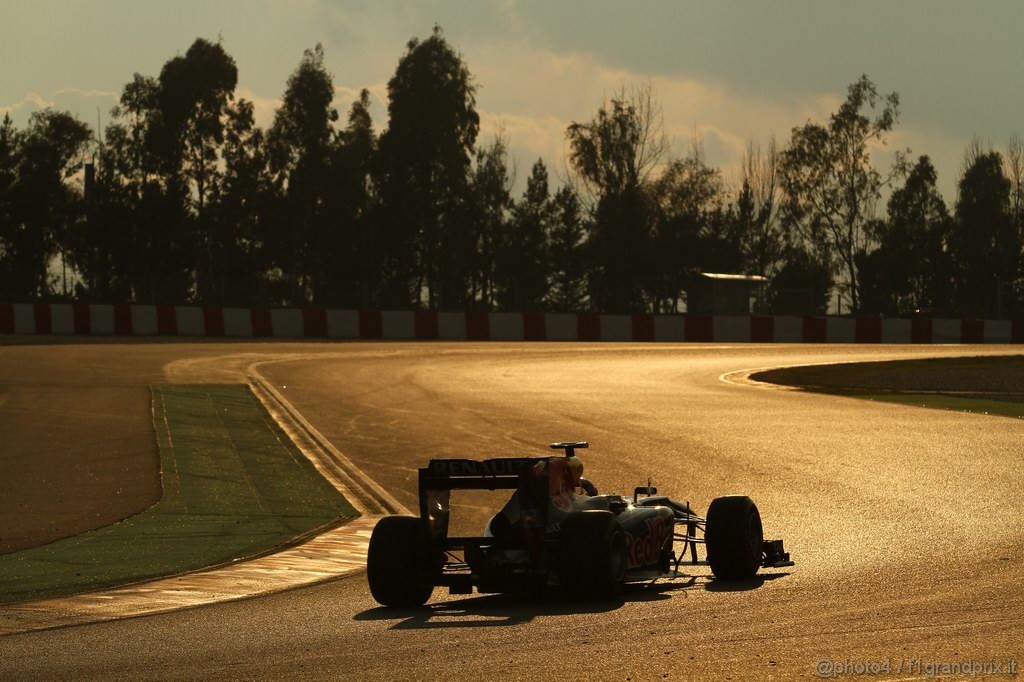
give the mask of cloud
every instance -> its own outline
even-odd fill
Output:
[[[949,133],[924,127],[902,127],[898,126],[887,136],[887,145],[873,150],[873,157],[877,169],[884,173],[890,168],[896,151],[910,151],[908,160],[913,164],[922,155],[928,155],[937,173],[937,187],[951,210],[956,200],[958,182],[964,151],[968,142]]]
[[[362,89],[367,89],[370,93],[370,111],[374,126],[378,133],[385,127],[387,107],[386,92],[386,84],[382,82],[355,87],[335,85],[335,96],[332,104],[339,113],[338,127],[343,128],[346,124],[348,112],[353,102],[357,100]],[[253,103],[255,125],[267,130],[273,123],[275,114],[282,104],[282,97],[268,97],[258,94],[249,85],[239,85],[235,91],[236,99],[243,98]]]
[[[522,191],[534,163],[540,158],[548,169],[551,181],[556,187],[565,176],[565,161],[568,151],[568,145],[565,136],[566,120],[550,115],[520,115],[495,112],[477,108],[481,121],[480,132],[477,142],[478,147],[490,144],[500,134],[508,140],[510,147],[509,171],[515,182],[515,191]]]
[[[336,85],[333,104],[339,113],[338,127],[343,128],[347,123],[348,113],[353,103],[359,99],[360,93],[364,88],[370,92],[370,105],[369,112],[375,129],[378,134],[386,127],[387,120],[387,86],[385,82],[378,82],[372,84],[354,87]]]
[[[0,114],[9,114],[16,125],[20,127],[26,125],[32,113],[48,108],[60,111],[68,111],[86,121],[92,128],[95,124],[95,118],[98,108],[101,119],[108,118],[109,111],[117,102],[119,93],[97,90],[87,90],[76,88],[63,88],[46,97],[31,91],[19,101],[9,105],[0,105]]]
[[[784,145],[792,128],[810,121],[825,122],[843,101],[844,91],[775,94],[747,90],[710,75],[683,74],[676,72],[645,73],[608,62],[597,54],[573,49],[556,49],[518,28],[515,3],[509,2],[493,9],[488,31],[447,36],[454,47],[462,54],[478,86],[477,107],[481,117],[480,145],[488,144],[500,130],[509,138],[511,159],[518,167],[516,192],[522,191],[530,167],[537,158],[545,160],[555,184],[563,177],[568,149],[565,132],[572,122],[590,120],[605,101],[623,89],[649,84],[661,103],[666,133],[672,138],[671,153],[678,157],[687,154],[695,136],[702,144],[708,163],[721,169],[726,180],[735,180],[748,139],[765,143],[773,135]],[[328,46],[327,68],[334,74],[335,102],[343,125],[349,108],[363,87],[371,91],[371,115],[378,133],[387,126],[387,81],[402,51],[398,40],[370,41],[364,35],[348,46]],[[12,104],[0,106],[0,115],[8,112],[20,127],[26,124],[31,113],[47,107],[71,111],[94,127],[98,107],[104,126],[119,93],[68,86],[47,96],[33,91]],[[889,138],[889,146],[876,154],[881,171],[891,161],[891,150],[909,147],[917,154],[930,153],[939,171],[940,186],[947,197],[951,196],[964,142],[938,130],[914,129],[900,124]],[[281,103],[281,94],[245,78],[235,94],[253,102],[257,126],[269,128]],[[333,28],[366,26],[351,10],[343,19],[335,18]],[[404,23],[387,13],[391,20],[390,33],[405,33]],[[374,68],[359,68],[372,54],[352,55],[366,48],[373,53]],[[363,9],[376,17],[372,3]]]
[[[720,167],[728,179],[737,169],[749,138],[766,142],[772,134],[784,142],[792,128],[809,120],[825,121],[843,100],[835,93],[806,94],[778,101],[736,91],[723,84],[690,77],[639,73],[605,63],[593,55],[576,51],[557,53],[526,38],[462,46],[465,58],[479,86],[477,100],[482,122],[481,138],[486,140],[501,128],[509,135],[511,152],[522,166],[530,166],[539,155],[552,168],[564,165],[567,149],[565,130],[573,122],[589,121],[605,101],[624,90],[649,84],[662,109],[665,132],[671,137],[671,154],[682,157],[690,150],[694,135],[702,144],[709,164]]]
[[[265,97],[257,94],[250,88],[246,86],[237,86],[235,92],[236,99],[244,99],[253,103],[253,115],[255,126],[266,129],[272,124],[275,112],[280,107],[282,102],[280,98],[270,97]]]
[[[737,170],[748,139],[766,141],[771,134],[786,140],[791,128],[811,120],[824,120],[843,101],[838,93],[792,95],[781,101],[737,91],[722,83],[671,74],[644,74],[608,63],[593,54],[576,50],[556,51],[519,32],[511,31],[448,38],[464,58],[477,86],[477,109],[481,117],[480,144],[488,144],[499,131],[509,138],[511,161],[518,167],[516,192],[524,188],[528,169],[538,157],[544,159],[555,181],[564,174],[568,148],[565,133],[570,123],[590,120],[605,101],[625,89],[649,84],[662,106],[665,130],[671,139],[672,155],[681,156],[689,152],[694,135],[702,142],[708,163],[721,168],[728,179]],[[372,114],[378,131],[386,127],[387,79],[380,79],[368,87],[374,95]],[[336,95],[335,105],[343,116],[362,86],[335,73]],[[501,8],[514,18],[514,3]]]
[[[31,112],[43,109],[50,105],[48,101],[37,93],[29,93],[20,101],[8,106],[0,106],[0,113],[9,114],[14,118],[25,112]]]

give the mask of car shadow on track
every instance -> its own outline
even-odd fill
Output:
[[[390,629],[425,629],[448,628],[501,627],[524,624],[539,618],[554,616],[607,613],[615,610],[627,603],[665,600],[671,598],[671,593],[711,588],[713,581],[704,576],[689,576],[668,581],[627,585],[620,594],[612,598],[587,600],[568,599],[554,593],[481,595],[434,602],[418,608],[391,608],[379,607],[360,612],[353,617],[358,621],[396,621]],[[752,585],[736,589],[756,589]]]
[[[784,572],[782,573],[760,574],[748,579],[738,580],[722,580],[714,579],[707,581],[704,585],[704,589],[710,592],[738,592],[754,590],[759,588],[767,582],[772,581],[791,574]]]

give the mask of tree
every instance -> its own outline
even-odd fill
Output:
[[[107,127],[105,142],[98,145],[94,161],[92,182],[87,184],[85,196],[84,219],[74,226],[67,245],[69,260],[80,277],[78,298],[101,302],[135,300],[134,285],[140,269],[147,262],[146,254],[137,250],[134,214],[136,195],[127,177],[131,163],[128,159],[130,145],[126,128],[118,122]]]
[[[8,263],[12,240],[16,233],[16,213],[15,186],[17,179],[18,132],[15,128],[9,114],[5,114],[0,129],[0,291],[12,291],[12,273]]]
[[[211,225],[207,222],[206,209],[220,182],[219,150],[224,140],[224,124],[237,82],[237,66],[221,45],[200,38],[195,40],[183,56],[176,56],[165,63],[161,70],[155,97],[157,113],[148,132],[150,145],[162,174],[171,179],[169,185],[184,184],[191,209],[194,213],[194,236],[188,239],[199,258],[195,266],[199,299],[211,298],[214,286],[215,254],[219,249],[211,237]]]
[[[581,205],[572,187],[566,185],[557,191],[551,201],[551,219],[548,236],[550,259],[550,285],[546,301],[548,306],[556,312],[578,312],[583,310],[586,302],[587,268],[585,239],[586,235]]]
[[[125,85],[118,103],[111,112],[114,127],[121,127],[124,131],[124,139],[120,146],[125,153],[117,158],[117,169],[119,174],[134,181],[140,185],[149,180],[149,176],[156,172],[159,156],[153,152],[151,140],[159,134],[152,131],[158,125],[159,93],[159,84],[156,79],[135,73],[132,80]]]
[[[267,203],[272,194],[265,134],[254,124],[254,107],[251,101],[240,99],[227,108],[222,150],[223,170],[220,186],[210,210],[208,244],[212,258],[208,276],[209,283],[202,302],[232,305],[252,305],[260,302],[265,272],[269,269],[270,257],[267,251],[265,218],[268,211]]]
[[[1002,317],[1013,309],[1013,285],[1019,277],[1020,253],[1020,238],[1010,214],[1011,183],[1004,173],[1002,156],[996,151],[983,149],[976,143],[969,148],[964,160],[964,170],[959,182],[954,224],[950,239],[950,249],[957,267],[955,274],[956,302],[959,314]]]
[[[600,107],[594,119],[585,123],[572,122],[566,131],[570,143],[570,164],[576,173],[577,186],[587,198],[591,208],[604,196],[626,192],[629,188],[643,186],[648,182],[668,151],[668,140],[665,134],[660,105],[655,98],[652,87],[648,84],[628,90],[624,87]]]
[[[320,299],[325,285],[326,269],[330,267],[326,246],[331,239],[331,229],[323,210],[324,197],[328,194],[328,168],[333,137],[333,124],[339,117],[332,105],[334,94],[333,79],[324,66],[324,51],[319,43],[314,49],[305,51],[299,65],[289,78],[281,107],[277,111],[268,135],[271,169],[281,201],[274,227],[275,233],[273,242],[278,265],[283,273],[285,289],[292,301],[302,303]]]
[[[8,119],[0,130],[0,155],[6,156],[6,169],[0,171],[7,181],[13,180],[6,193],[6,221],[0,227],[0,286],[16,299],[31,300],[50,294],[49,266],[51,259],[66,243],[68,231],[78,218],[81,206],[80,193],[69,181],[82,169],[85,148],[92,139],[91,129],[68,113],[45,109],[31,115],[27,129],[16,135]]]
[[[672,161],[653,185],[652,193],[657,203],[657,220],[651,271],[655,279],[648,285],[659,309],[665,312],[676,312],[681,294],[697,271],[704,269],[712,272],[733,271],[737,266],[739,247],[735,243],[735,235],[723,218],[724,186],[720,171],[707,165],[702,148],[695,139],[686,157]]]
[[[100,150],[100,166],[96,177],[105,181],[106,202],[103,208],[94,207],[95,216],[87,224],[89,235],[85,238],[111,258],[126,242],[131,244],[130,279],[134,300],[141,302],[180,303],[190,297],[198,253],[190,208],[191,199],[187,178],[181,170],[182,152],[174,147],[169,125],[161,111],[161,86],[157,79],[136,74],[124,88],[118,104],[112,111],[113,122],[106,130],[105,141]],[[128,234],[114,236],[124,228]],[[127,224],[120,223],[123,211]]]
[[[742,251],[742,269],[745,274],[754,274],[772,278],[780,267],[785,247],[785,233],[781,212],[783,202],[780,155],[775,139],[772,136],[764,153],[759,144],[749,141],[742,160],[741,171],[741,185],[736,202],[736,216],[740,247]]]
[[[1024,224],[1024,138],[1014,135],[1010,138],[1005,157],[1005,172],[1011,184],[1010,203],[1010,213],[1019,228]]]
[[[882,97],[867,76],[849,86],[847,99],[831,117],[828,126],[811,123],[793,129],[790,145],[781,155],[782,184],[787,198],[787,220],[808,253],[843,272],[853,312],[860,310],[860,294],[856,258],[867,246],[867,226],[875,216],[875,209],[882,189],[904,170],[900,153],[890,175],[883,178],[871,163],[870,143],[884,143],[884,135],[892,130],[898,116],[899,98],[895,92]],[[881,107],[879,114],[871,119],[864,109],[873,111]]]
[[[790,245],[786,251],[783,264],[769,285],[770,309],[777,314],[821,315],[826,313],[834,284],[831,268],[815,255],[798,246]]]
[[[510,249],[516,246],[510,242],[509,211],[512,205],[510,190],[512,183],[508,167],[508,142],[504,134],[499,133],[490,145],[477,150],[469,191],[458,218],[450,223],[447,232],[446,248],[442,250],[442,280],[449,283],[442,291],[445,304],[453,304],[461,295],[467,305],[490,311],[497,304],[506,305],[504,281]]]
[[[540,308],[548,290],[547,278],[550,268],[547,238],[553,216],[550,198],[547,167],[539,158],[534,164],[522,199],[515,204],[502,245],[499,263],[501,284],[498,299],[500,308],[513,311],[536,310]]]
[[[384,237],[393,250],[386,264],[388,281],[384,304],[400,306],[418,304],[425,290],[427,307],[436,308],[439,301],[439,257],[443,241],[461,237],[461,231],[451,222],[464,213],[461,206],[467,193],[472,155],[479,128],[479,117],[475,109],[475,89],[470,72],[461,57],[446,41],[440,28],[435,26],[433,34],[425,40],[411,39],[389,83],[389,126],[380,139],[380,177],[378,183],[381,194]]]
[[[97,148],[94,181],[87,199],[85,220],[77,226],[70,243],[72,261],[83,280],[83,295],[97,301],[153,301],[155,283],[166,272],[180,272],[191,265],[191,258],[184,258],[186,244],[185,225],[179,222],[168,224],[156,198],[166,193],[174,183],[163,183],[157,172],[160,158],[152,149],[153,129],[159,116],[158,101],[159,83],[154,79],[135,74],[130,82],[125,85],[118,103],[111,111],[112,121],[106,128]],[[178,206],[170,214],[184,214],[184,206]],[[177,293],[184,297],[186,289],[183,285]],[[180,191],[176,196],[185,201]]]
[[[1018,265],[1018,272],[1022,275],[1016,283],[1014,293],[1017,300],[1024,302],[1024,138],[1013,134],[1008,145],[1005,158],[1006,162],[1006,174],[1011,183],[1010,194],[1010,205],[1009,210],[1011,218],[1016,228],[1018,241],[1022,248]]]
[[[921,156],[911,170],[903,186],[895,190],[889,199],[887,219],[875,221],[867,229],[879,248],[861,256],[859,262],[863,291],[862,310],[890,314],[902,314],[925,308],[947,309],[949,302],[949,265],[945,244],[949,228],[949,215],[944,201],[936,186],[937,174],[928,156]]]
[[[237,66],[220,44],[199,38],[189,47],[184,56],[176,56],[164,64],[159,77],[155,103],[159,113],[157,124],[150,131],[152,144],[166,173],[183,172],[193,185],[196,210],[201,219],[215,179],[219,145],[223,142],[225,114],[237,84]]]
[[[166,61],[157,80],[136,74],[123,90],[118,106],[112,112],[113,122],[106,130],[106,142],[100,147],[94,196],[90,198],[89,217],[76,239],[76,262],[90,287],[95,286],[97,295],[124,296],[127,287],[136,301],[179,303],[193,297],[216,300],[219,262],[215,255],[225,249],[216,243],[216,226],[209,219],[207,206],[216,200],[222,182],[224,129],[237,80],[237,67],[221,45],[198,38],[185,53]],[[120,277],[112,277],[103,272],[106,263],[120,263]],[[130,251],[130,262],[125,264],[125,250]]]
[[[328,235],[326,252],[330,261],[324,264],[327,292],[324,302],[331,305],[371,307],[380,278],[385,246],[374,231],[374,219],[377,199],[372,180],[372,171],[377,151],[377,139],[369,111],[371,94],[364,89],[350,107],[346,128],[337,134],[332,147],[329,168],[330,181],[325,198],[326,219],[331,228]]]
[[[645,290],[649,287],[654,208],[651,200],[649,182],[667,150],[668,144],[664,131],[659,108],[648,85],[628,92],[622,91],[599,109],[594,119],[585,123],[574,122],[567,129],[570,151],[569,162],[575,173],[575,183],[586,196],[593,220],[588,246],[592,267],[590,282],[590,302],[597,310],[609,312],[631,312],[645,308],[647,303]]]

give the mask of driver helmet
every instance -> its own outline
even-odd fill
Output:
[[[584,466],[582,460],[575,456],[566,458],[568,464],[573,488],[580,486],[580,480],[583,474]]]

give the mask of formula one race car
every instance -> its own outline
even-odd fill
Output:
[[[576,598],[613,595],[625,583],[680,577],[679,567],[709,565],[717,580],[751,579],[760,568],[793,566],[781,540],[764,541],[759,511],[749,496],[716,497],[704,518],[693,513],[688,504],[660,495],[650,484],[636,488],[631,500],[616,494],[602,494],[582,475],[583,465],[574,450],[588,447],[587,442],[560,442],[549,447],[564,451],[565,456],[477,460],[435,459],[419,471],[420,517],[392,516],[380,519],[371,536],[367,565],[368,582],[373,597],[383,606],[406,607],[423,605],[437,586],[447,586],[452,594],[507,592],[554,588]],[[491,518],[480,537],[449,536],[451,490],[503,490],[515,491],[504,507]],[[698,560],[697,545],[705,546],[707,560]]]

